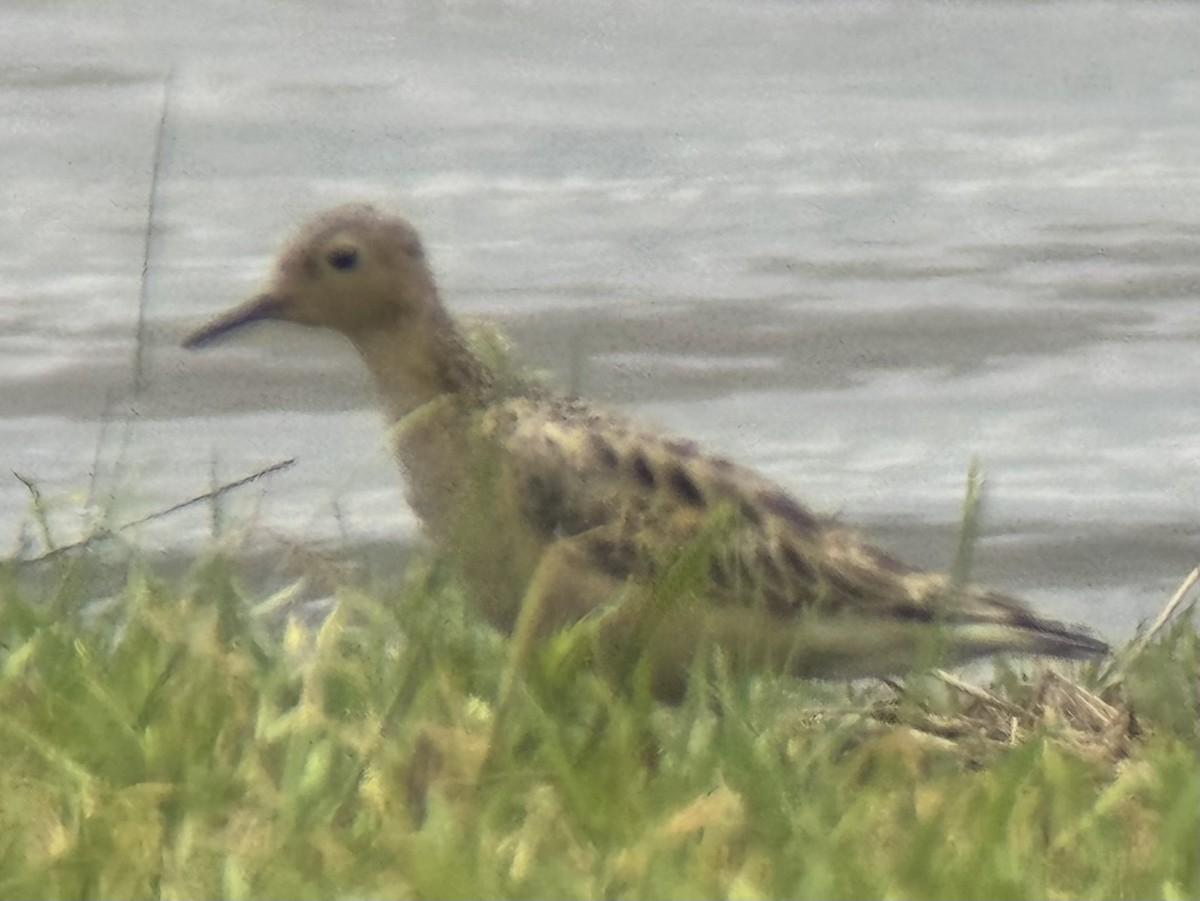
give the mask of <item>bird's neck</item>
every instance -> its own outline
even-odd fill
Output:
[[[485,398],[492,381],[490,372],[471,349],[452,320],[439,304],[430,313],[417,319],[397,320],[358,334],[350,335],[371,373],[389,418],[396,422],[411,412],[437,398],[449,395],[470,402]]]

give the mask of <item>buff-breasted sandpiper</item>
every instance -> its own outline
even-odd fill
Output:
[[[531,634],[546,636],[587,617],[601,624],[596,642],[601,664],[647,655],[658,694],[678,697],[694,655],[719,647],[729,661],[750,670],[773,667],[798,676],[853,677],[899,673],[932,658],[947,665],[1002,651],[1073,658],[1106,653],[1107,645],[1080,630],[1039,617],[1023,602],[911,567],[801,504],[773,482],[691,442],[643,427],[624,417],[507,377],[502,379],[479,358],[441,302],[419,235],[406,221],[366,205],[347,205],[321,213],[305,224],[280,254],[266,290],[192,334],[184,346],[196,348],[255,321],[278,320],[338,330],[354,344],[374,377],[414,508],[431,536],[459,561],[470,593],[492,625],[509,633],[523,610],[537,610]],[[674,599],[664,597],[662,576],[690,552],[692,579],[682,578]]]

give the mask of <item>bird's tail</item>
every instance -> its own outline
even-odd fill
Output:
[[[948,653],[962,661],[994,653],[1014,653],[1077,659],[1107,654],[1110,650],[1108,645],[1081,628],[1038,616],[1022,602],[994,592],[965,590],[959,603],[952,605],[937,619],[945,627]]]
[[[993,653],[1078,658],[1107,654],[1109,646],[1081,629],[1038,617],[1022,603],[995,593],[965,591],[935,608],[892,606],[885,609],[828,615],[815,610],[785,623],[769,611],[756,608],[702,605],[688,612],[687,628],[665,628],[632,641],[655,657],[655,672],[676,679],[668,693],[683,691],[682,677],[696,653],[707,648],[721,647],[731,665],[750,673],[773,670],[804,678],[832,679],[894,676],[941,666],[955,666]],[[630,644],[629,635],[613,642]]]

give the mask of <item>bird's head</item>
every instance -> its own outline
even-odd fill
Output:
[[[304,225],[281,252],[264,291],[221,315],[183,341],[186,348],[202,347],[246,325],[265,320],[278,320],[335,329],[353,338],[376,329],[393,326],[433,313],[437,305],[435,288],[417,232],[401,218],[385,214],[368,205],[355,204],[337,207],[319,214]]]

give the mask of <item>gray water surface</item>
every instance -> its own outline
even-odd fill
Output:
[[[329,204],[363,198],[404,213],[424,232],[447,301],[457,313],[495,319],[529,360],[593,398],[695,438],[760,469],[821,510],[837,513],[920,564],[942,566],[951,558],[968,464],[978,457],[991,479],[976,575],[1117,638],[1154,611],[1200,555],[1200,7],[1194,4],[658,2],[186,3],[10,2],[0,14],[0,161],[7,176],[0,231],[0,467],[37,480],[61,542],[73,539],[104,511],[114,523],[137,518],[286,457],[298,466],[229,500],[225,518],[304,542],[407,540],[415,531],[358,360],[336,336],[266,328],[199,355],[177,349],[182,334],[254,289],[275,249],[300,217]],[[184,554],[207,536],[212,512],[198,507],[139,530],[138,542]],[[38,552],[25,486],[0,477],[0,543]],[[155,145],[165,95],[168,102],[141,326],[138,305]]]

